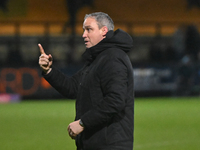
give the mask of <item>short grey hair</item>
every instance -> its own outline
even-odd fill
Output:
[[[96,13],[87,14],[85,15],[84,20],[84,22],[87,18],[91,17],[94,18],[97,22],[97,24],[100,30],[103,26],[106,26],[108,28],[108,32],[110,30],[114,30],[114,23],[110,16],[108,14],[101,12],[94,12]]]

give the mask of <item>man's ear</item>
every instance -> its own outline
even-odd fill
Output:
[[[105,36],[106,36],[106,35],[108,31],[108,30],[107,26],[103,26],[102,29],[102,35]]]

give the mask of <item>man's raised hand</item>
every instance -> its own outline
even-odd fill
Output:
[[[44,50],[41,44],[38,44],[40,51],[41,54],[39,58],[39,64],[45,74],[48,74],[51,70],[51,68],[53,61],[52,62],[53,59],[51,55],[52,54],[47,55]]]

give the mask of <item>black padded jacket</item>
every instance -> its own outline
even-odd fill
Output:
[[[77,150],[132,150],[133,148],[134,115],[134,90],[133,69],[129,58],[126,53],[131,50],[132,44],[132,38],[125,32],[120,29],[114,31],[109,31],[106,36],[106,38],[101,41],[96,45],[88,49],[84,52],[83,57],[86,61],[85,65],[81,70],[71,77],[68,77],[55,68],[47,75],[43,75],[46,80],[60,93],[68,98],[76,99],[76,116],[75,120],[81,119],[85,127],[84,131],[76,137]]]

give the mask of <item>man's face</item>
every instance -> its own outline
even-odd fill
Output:
[[[86,48],[89,48],[94,46],[99,43],[102,39],[104,39],[107,32],[108,31],[106,26],[105,26],[100,29],[99,28],[95,19],[91,17],[86,18],[83,24],[83,28],[84,32],[82,36],[84,39],[84,43],[85,41]]]

